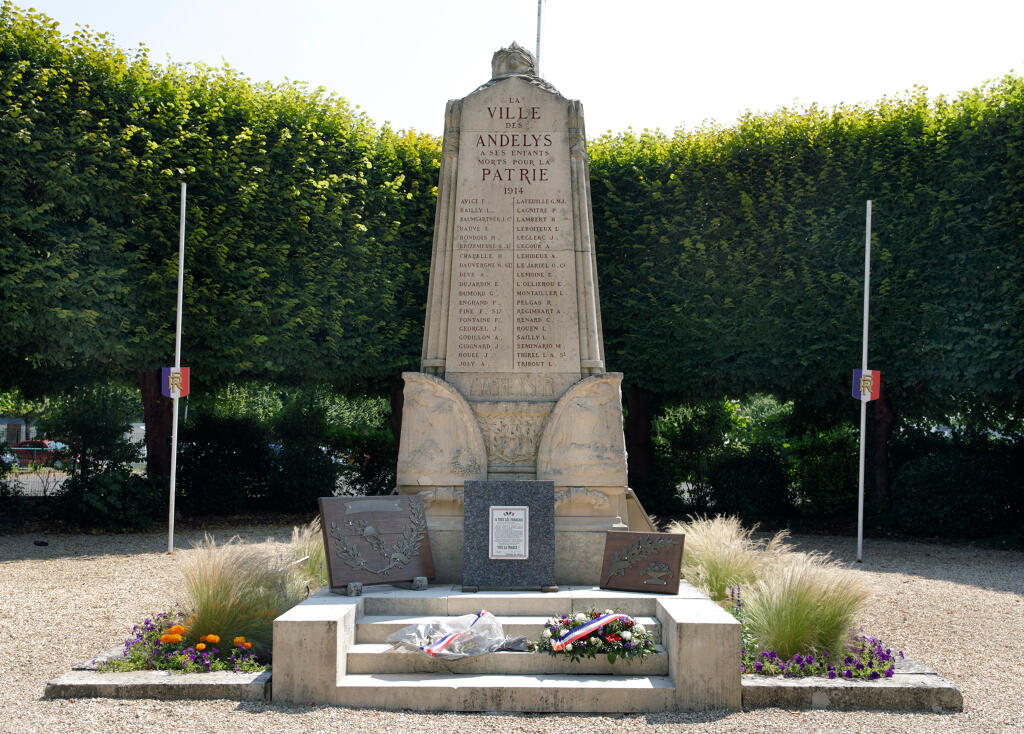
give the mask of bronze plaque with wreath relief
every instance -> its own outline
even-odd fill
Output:
[[[684,535],[667,533],[610,531],[606,535],[606,539],[600,587],[608,589],[670,594],[677,594],[679,585]]]
[[[424,505],[421,498],[414,496],[387,496],[383,497],[325,497],[319,499],[320,515],[324,538],[330,587],[334,591],[355,582],[366,585],[410,581],[419,576],[433,578],[435,574],[429,543]]]

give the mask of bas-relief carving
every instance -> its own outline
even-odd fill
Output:
[[[425,506],[430,507],[436,503],[443,503],[464,504],[464,490],[462,487],[448,486],[442,486],[421,490],[417,494],[423,499]]]
[[[553,403],[494,402],[490,403],[473,403],[472,407],[483,431],[487,448],[489,466],[534,466],[538,447],[545,423],[553,407]]]
[[[609,510],[611,505],[607,495],[601,491],[588,489],[584,487],[566,487],[555,490],[556,510],[563,506],[575,504],[580,505],[588,504],[595,510]]]
[[[553,479],[557,485],[612,486],[625,486],[627,482],[626,457],[622,420],[620,385],[622,377],[621,373],[608,373],[584,379],[571,388],[555,406],[541,440],[537,457],[537,479]]]
[[[419,485],[462,485],[466,480],[487,478],[487,451],[482,434],[468,403],[447,382],[423,373],[402,373],[405,381],[403,419],[397,471],[398,486]]]

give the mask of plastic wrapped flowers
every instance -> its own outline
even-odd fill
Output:
[[[648,656],[659,653],[650,632],[628,615],[608,610],[601,612],[591,610],[552,618],[546,622],[539,639],[531,645],[534,651],[567,656],[572,660],[577,661],[584,657],[592,658],[604,654],[612,664],[620,657],[629,661],[636,659],[642,660]]]

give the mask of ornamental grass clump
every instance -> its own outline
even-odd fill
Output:
[[[320,520],[317,516],[307,525],[293,527],[290,545],[295,557],[294,568],[312,592],[327,585],[327,575],[325,549]]]
[[[684,578],[717,602],[726,602],[729,588],[735,586],[747,587],[758,579],[764,571],[790,552],[792,546],[786,542],[789,531],[780,531],[767,541],[755,540],[752,535],[757,528],[743,529],[738,517],[718,515],[713,518],[691,517],[685,522],[672,522],[666,531],[685,534],[684,549],[681,571]]]
[[[744,596],[742,620],[756,649],[774,651],[786,661],[797,654],[819,656],[823,654],[838,655],[850,629],[870,594],[863,581],[834,564],[828,557],[815,554],[790,553],[776,564],[762,569],[760,576]]]
[[[181,563],[184,596],[183,606],[192,611],[186,623],[186,642],[199,642],[200,635],[215,633],[225,638],[244,637],[261,656],[271,648],[273,619],[302,601],[306,595],[305,581],[293,569],[290,553],[282,553],[261,545],[242,544],[237,537],[220,546],[208,535],[205,539],[183,555]]]

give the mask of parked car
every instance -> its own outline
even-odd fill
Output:
[[[10,451],[17,457],[19,465],[23,467],[30,466],[52,466],[58,469],[62,469],[67,459],[67,453],[68,447],[62,443],[44,439],[31,439],[17,443],[10,447]]]

